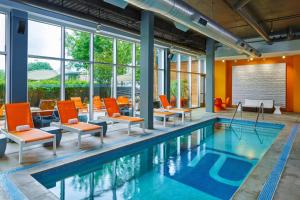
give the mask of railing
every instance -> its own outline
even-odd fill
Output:
[[[236,109],[235,110],[234,114],[232,118],[228,127],[230,128],[234,119],[239,108],[240,105],[241,109],[241,120],[242,118],[242,102],[239,102]]]
[[[259,119],[260,113],[262,114],[263,121],[264,119],[264,105],[262,102],[258,110],[258,113],[256,119],[256,121],[254,127],[256,130],[257,123]]]

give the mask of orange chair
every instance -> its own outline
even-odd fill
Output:
[[[50,134],[46,132],[39,129],[35,129],[33,123],[32,116],[29,103],[14,103],[12,104],[6,104],[5,107],[6,116],[7,124],[7,129],[2,129],[1,132],[5,134],[8,138],[19,144],[19,163],[23,163],[22,162],[23,147],[46,143],[53,142],[53,154],[56,155],[56,134]]]
[[[190,116],[190,121],[192,118],[192,110],[187,108],[173,108],[169,102],[166,96],[167,95],[161,95],[159,96],[161,104],[163,108],[166,111],[175,113],[183,115],[182,116],[182,123],[184,123],[184,120],[185,114],[189,114]]]
[[[222,103],[222,108],[225,109],[230,106],[230,97],[228,97],[226,98],[224,103]]]
[[[128,135],[130,135],[131,125],[140,124],[141,124],[143,128],[143,132],[145,132],[144,125],[144,119],[142,118],[125,116],[120,114],[120,110],[118,106],[117,102],[115,98],[104,98],[104,103],[107,111],[108,117],[108,119],[114,122],[127,123],[128,125]]]
[[[82,103],[81,97],[72,97],[70,98],[72,102],[73,101],[74,101],[76,109],[80,110],[79,111],[79,113],[84,113],[88,112],[88,110],[87,105]]]
[[[215,112],[219,112],[223,109],[222,104],[222,99],[220,98],[215,98],[214,104]]]
[[[125,107],[130,106],[130,102],[128,97],[126,96],[120,96],[117,98],[117,102],[118,106],[123,107]]]
[[[103,131],[101,126],[94,125],[89,123],[79,122],[77,109],[76,109],[74,101],[69,100],[65,101],[59,101],[57,102],[57,106],[60,118],[60,124],[56,125],[63,129],[67,131],[74,132],[78,134],[78,139],[79,149],[81,145],[81,136],[90,134],[99,133],[100,131],[101,139],[101,143],[103,143]],[[74,120],[76,121],[75,124],[74,122],[73,124]],[[72,119],[73,121],[71,124]]]
[[[56,105],[56,101],[55,100],[41,99],[39,104],[39,108],[45,112],[41,112],[40,115],[40,116],[44,117],[45,116],[52,116],[52,114],[54,110]]]
[[[106,110],[105,107],[104,103],[99,96],[94,96],[93,99],[94,110],[99,111],[104,111]]]

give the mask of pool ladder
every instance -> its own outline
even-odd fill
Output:
[[[241,108],[240,107],[241,111],[241,120],[242,118],[242,109],[243,111],[242,106],[242,102],[239,102],[235,110],[233,117],[232,117],[229,125],[228,128],[230,128],[234,119],[239,108],[240,106]]]
[[[263,121],[264,119],[264,105],[265,104],[261,103],[260,107],[259,107],[256,119],[254,127],[256,130],[257,123],[259,119],[260,113],[262,114]]]

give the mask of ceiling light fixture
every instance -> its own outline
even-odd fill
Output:
[[[101,32],[102,26],[101,24],[97,24],[96,27],[96,32],[99,33]]]

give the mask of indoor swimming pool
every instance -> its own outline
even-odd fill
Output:
[[[203,126],[195,127],[191,130],[172,134],[162,141],[154,139],[150,142],[113,152],[109,152],[105,154],[78,161],[32,175],[37,180],[59,198],[68,200],[81,199],[185,199],[230,199],[270,147],[282,129],[283,125],[267,123],[262,123],[255,129],[251,122],[237,121],[229,128],[224,125],[228,120],[220,119],[210,121]]]

